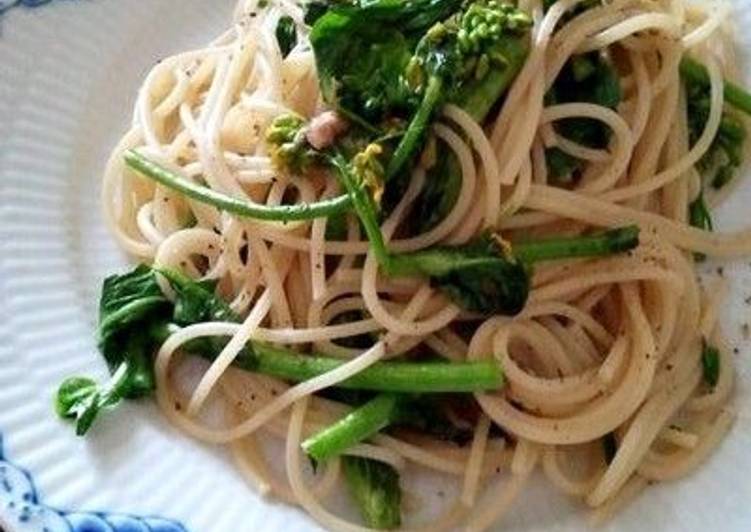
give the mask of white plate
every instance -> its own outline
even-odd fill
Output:
[[[317,530],[316,526],[298,510],[257,498],[235,471],[222,451],[189,441],[167,425],[148,401],[122,406],[115,415],[103,416],[88,438],[82,440],[54,416],[51,397],[62,378],[74,373],[106,373],[92,339],[99,285],[104,276],[127,265],[102,224],[98,199],[100,176],[108,151],[127,125],[136,90],[151,64],[162,56],[202,44],[221,31],[229,22],[234,0],[91,0],[84,2],[54,2],[33,10],[19,5],[0,16],[0,295],[0,425],[5,461],[0,461],[0,527],[43,531],[42,519],[50,530],[159,531],[223,532],[261,530]],[[743,300],[751,295],[751,259],[725,266],[725,276],[732,280],[731,299],[724,312],[727,333],[738,350],[738,421],[722,447],[699,472],[686,480],[651,488],[609,526],[618,530],[704,531],[708,529],[751,531],[751,345],[741,336],[742,324],[751,319]],[[537,481],[503,523],[504,530],[580,530],[584,525],[582,508]],[[751,201],[751,183],[746,182],[721,211],[718,225],[726,229],[749,225],[748,206]],[[743,46],[751,51],[749,1],[736,2],[735,17]],[[151,521],[134,516],[162,516],[174,521]],[[14,1],[0,0],[0,8]]]

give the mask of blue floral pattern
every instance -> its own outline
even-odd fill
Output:
[[[41,502],[32,477],[28,472],[7,460],[4,455],[0,436],[0,531],[6,527],[16,532],[186,532],[184,526],[177,522],[157,517],[141,517],[132,515],[104,512],[82,512],[66,511],[51,507]]]
[[[0,14],[9,9],[15,6],[19,6],[34,7],[44,4],[48,3],[52,0],[0,0]]]

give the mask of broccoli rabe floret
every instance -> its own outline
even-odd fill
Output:
[[[484,113],[507,87],[520,66],[526,49],[520,54],[519,40],[524,38],[532,21],[527,14],[510,5],[491,0],[486,2],[473,2],[447,19],[432,26],[420,40],[406,68],[405,77],[408,87],[420,95],[421,100],[408,126],[387,167],[386,176],[387,181],[397,175],[420,148],[426,131],[435,111],[448,101],[466,102],[466,85],[479,83],[486,79],[492,71],[502,74],[500,78],[494,76],[490,92],[486,86],[481,110],[473,110],[473,114]]]
[[[293,174],[301,174],[308,170],[312,164],[319,160],[319,154],[308,142],[305,136],[306,120],[302,117],[292,113],[286,113],[274,119],[266,131],[266,141],[268,145],[272,162],[278,170]]]

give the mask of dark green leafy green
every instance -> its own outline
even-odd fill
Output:
[[[227,321],[236,322],[240,321],[239,316],[229,307],[225,301],[215,295],[217,280],[211,280],[197,281],[175,270],[163,269],[157,269],[158,273],[166,278],[177,295],[172,316],[173,322],[179,325],[187,325],[211,321]]]
[[[117,366],[121,361],[120,346],[130,333],[139,329],[140,324],[167,308],[169,303],[156,282],[153,270],[145,265],[140,265],[126,275],[114,275],[105,279],[102,288],[99,310],[99,325],[96,333],[98,346],[102,351],[111,368]]]
[[[728,183],[741,165],[743,153],[743,148],[747,135],[745,127],[733,109],[726,105],[723,110],[720,124],[717,132],[709,148],[696,165],[705,180],[718,190]],[[701,135],[708,120],[710,108],[710,87],[691,77],[684,76],[683,81],[686,92],[689,141],[691,145],[695,144]]]
[[[711,215],[705,201],[703,189],[702,189],[696,199],[689,204],[689,216],[688,216],[690,225],[706,231],[713,231],[713,223]],[[701,261],[707,257],[703,254],[699,253],[695,253],[694,256],[696,260]]]
[[[325,101],[356,122],[363,124],[380,124],[387,116],[404,114],[414,107],[414,96],[403,81],[403,75],[410,58],[415,35],[453,11],[458,5],[457,0],[417,0],[409,2],[394,0],[375,0],[331,7],[316,19],[311,31],[310,40],[315,53],[321,89]]]
[[[455,302],[467,310],[483,313],[517,314],[525,306],[529,288],[529,274],[526,266],[507,253],[495,238],[488,236],[466,245],[434,247],[412,253],[392,255],[387,272],[391,275],[421,275],[428,276],[433,284],[440,289]]]
[[[103,283],[100,307],[99,326],[96,333],[98,346],[113,376],[107,383],[100,385],[90,378],[72,377],[63,382],[56,395],[56,409],[61,416],[76,420],[76,433],[82,435],[87,431],[101,410],[114,405],[124,398],[135,398],[151,393],[154,387],[154,379],[151,361],[152,354],[157,345],[149,335],[148,328],[155,323],[165,323],[170,309],[170,304],[159,288],[152,269],[142,264],[127,274],[108,277]]]
[[[499,60],[488,62],[492,66],[486,70],[481,66],[478,75],[465,76],[461,83],[452,83],[453,89],[448,96],[449,101],[460,107],[476,121],[482,124],[490,112],[498,103],[521,69],[528,52],[528,40],[517,29],[492,39],[485,39],[484,45],[487,49],[484,57],[494,57]],[[455,203],[461,184],[461,170],[458,160],[450,149],[439,149],[437,153],[436,163],[429,171],[424,189],[416,201],[411,214],[411,222],[418,232],[423,232],[435,226],[448,214]],[[387,206],[395,204],[400,196],[405,184],[387,188],[385,202]],[[478,68],[479,60],[472,58],[464,61],[463,69]],[[471,18],[465,17],[468,26]],[[483,54],[479,54],[482,61]]]
[[[743,152],[747,133],[737,111],[751,115],[751,94],[731,82],[724,81],[724,96],[725,102],[718,130],[709,148],[695,166],[702,177],[702,187],[697,198],[690,203],[688,208],[689,223],[693,226],[706,231],[713,231],[712,219],[704,197],[704,187],[709,184],[716,189],[721,188],[731,181],[742,162]],[[710,87],[709,76],[704,65],[688,57],[683,57],[680,66],[680,72],[686,93],[689,140],[691,145],[695,144],[703,132],[709,117],[710,105]],[[696,260],[705,260],[704,254],[695,254]]]
[[[426,181],[420,196],[416,199],[410,214],[410,225],[415,228],[417,234],[425,232],[433,228],[450,213],[458,198],[462,180],[461,166],[457,158],[449,148],[441,142],[436,163],[428,172]],[[400,197],[395,193],[389,194],[390,190],[387,190],[385,202],[387,206],[395,203]]]
[[[428,126],[437,108],[447,101],[454,100],[477,113],[484,113],[494,104],[516,74],[526,52],[526,30],[530,23],[529,17],[512,6],[491,0],[464,4],[455,0],[419,0],[408,2],[393,0],[377,0],[330,8],[317,18],[311,32],[311,41],[316,57],[322,94],[326,102],[338,109],[353,122],[383,133],[406,124],[406,129],[389,162],[386,174],[387,180],[396,176],[421,147]]]
[[[281,54],[283,58],[287,56],[297,43],[297,30],[293,19],[289,16],[281,16],[276,26],[275,34]]]
[[[477,408],[473,396],[466,394],[424,394],[417,396],[410,396],[409,400],[400,404],[400,409],[392,425],[395,428],[411,429],[443,441],[450,442],[459,446],[467,444],[473,438],[473,430],[466,425],[461,426],[454,422],[452,417],[447,416],[447,410],[452,410],[456,407],[467,409],[469,404]]]
[[[720,367],[720,357],[719,350],[714,346],[703,340],[701,356],[703,373],[703,378],[706,384],[713,388],[717,385],[719,379]]]
[[[105,384],[97,384],[93,379],[73,376],[62,383],[56,397],[56,409],[61,416],[77,421],[77,434],[84,434],[102,410],[116,405],[120,400],[140,397],[151,393],[154,389],[153,354],[169,335],[183,326],[215,320],[236,322],[240,319],[215,292],[215,282],[193,280],[178,272],[167,270],[157,271],[168,280],[176,295],[174,304],[161,294],[156,278],[157,272],[148,266],[140,265],[130,272],[108,278],[103,285],[98,336],[100,349],[110,368],[113,377]],[[404,393],[410,392],[421,393],[469,392],[500,389],[503,375],[494,362],[478,362],[458,364],[435,363],[380,362],[337,385],[345,388]],[[257,342],[250,342],[242,349],[234,361],[236,367],[294,381],[304,381],[336,369],[343,361],[313,354],[307,355]],[[182,347],[184,351],[213,360],[227,343],[227,337],[212,337],[193,339]]]
[[[323,16],[333,5],[334,3],[323,0],[311,0],[303,4],[304,13],[304,17],[303,19],[306,25],[313,26],[317,20]]]
[[[680,73],[686,83],[702,85],[708,88],[710,84],[708,72],[704,65],[688,56],[684,56],[681,61],[680,66]],[[744,88],[736,84],[731,81],[725,80],[723,86],[724,97],[728,104],[748,115],[751,115],[751,94]]]
[[[566,63],[545,98],[549,105],[572,102],[587,102],[614,109],[620,102],[622,96],[618,76],[611,64],[598,51],[574,56]],[[607,147],[611,134],[609,128],[599,121],[587,118],[566,118],[556,122],[555,127],[558,134],[570,140],[589,148],[602,149]],[[564,152],[557,147],[546,149],[546,160],[551,181],[561,183],[568,183],[574,181],[584,165],[582,161]]]
[[[399,484],[399,476],[397,471],[390,465],[367,458],[344,456],[342,460],[342,466],[349,490],[350,495],[357,504],[363,519],[367,526],[377,529],[393,529],[399,527],[401,523],[401,502],[402,494]]]

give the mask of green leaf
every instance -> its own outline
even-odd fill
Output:
[[[97,388],[97,384],[93,379],[82,377],[69,377],[59,386],[55,401],[55,406],[57,414],[61,417],[75,417],[76,407],[96,393]]]
[[[456,156],[442,141],[438,141],[438,161],[429,171],[421,194],[413,205],[410,215],[411,226],[416,228],[416,235],[425,232],[439,224],[451,211],[455,204],[458,197],[462,182],[462,175],[461,166]],[[401,195],[394,193],[395,199],[388,202],[395,205]],[[390,196],[390,186],[386,192],[386,197]]]
[[[285,16],[281,16],[277,24],[275,35],[283,58],[287,56],[297,43],[297,30],[293,19],[289,16]]]
[[[514,315],[521,311],[526,302],[529,289],[529,275],[526,267],[505,252],[494,238],[487,236],[463,246],[441,246],[406,254],[394,255],[389,272],[392,275],[405,275],[422,274],[430,277],[432,283],[444,292],[455,302],[467,310],[487,314],[499,314]]]
[[[357,117],[359,122],[370,124],[378,123],[384,115],[402,111],[410,106],[412,95],[402,81],[401,76],[410,57],[410,49],[405,37],[400,31],[373,14],[369,16],[372,9],[338,8],[329,11],[317,20],[311,31],[310,40],[315,53],[321,91],[324,99],[328,104],[338,109],[346,110],[348,116]]]
[[[94,381],[88,378],[74,377],[66,379],[59,388],[56,397],[55,404],[57,413],[62,417],[75,420],[76,424],[76,434],[80,436],[85,434],[89,429],[99,413],[103,408],[115,405],[125,396],[128,386],[130,368],[125,361],[114,373],[109,381],[101,387]]]
[[[703,189],[701,190],[697,198],[689,204],[689,212],[688,216],[690,225],[697,228],[707,231],[713,231],[713,223],[711,215],[705,202]],[[697,261],[703,261],[707,257],[703,254],[695,253],[694,256]]]
[[[342,467],[350,494],[356,503],[367,526],[378,529],[393,529],[399,527],[401,523],[401,491],[398,472],[388,464],[365,458],[345,456],[342,460]]]
[[[704,382],[713,388],[718,384],[720,369],[720,359],[719,350],[714,346],[703,340],[703,344],[701,356]]]
[[[442,441],[451,442],[459,446],[463,446],[472,440],[473,430],[469,428],[455,424],[446,413],[447,406],[452,405],[465,408],[472,408],[477,406],[472,395],[466,394],[426,394],[411,398],[400,406],[397,417],[392,426],[412,429],[431,436]]]
[[[549,176],[551,181],[558,184],[566,184],[575,180],[575,172],[581,168],[581,161],[575,157],[555,147],[545,149],[545,157]]]
[[[157,269],[158,273],[166,278],[177,295],[174,306],[172,320],[179,325],[186,325],[211,321],[224,321],[239,322],[239,316],[231,309],[227,303],[215,294],[216,280],[197,281],[175,270]]]
[[[59,415],[76,420],[76,431],[80,435],[87,431],[102,409],[113,406],[123,399],[134,399],[151,393],[156,385],[153,370],[153,353],[170,332],[170,322],[185,325],[208,321],[238,321],[238,318],[224,302],[214,294],[215,281],[195,281],[177,272],[160,271],[170,282],[176,293],[174,305],[162,294],[153,269],[146,265],[139,265],[128,273],[107,278],[103,284],[100,305],[100,322],[97,334],[100,349],[112,373],[110,381],[100,386],[90,378],[72,377],[63,382],[57,394],[56,408]],[[196,351],[217,354],[226,343],[228,339],[211,337],[198,339],[185,346]]]
[[[124,365],[128,368],[126,382],[122,383],[120,392],[123,396],[135,398],[150,393],[154,386],[154,379],[151,361],[151,355],[156,346],[149,336],[148,329],[151,324],[166,322],[169,318],[172,304],[162,293],[152,269],[146,265],[140,265],[127,274],[110,276],[104,281],[100,301],[100,319],[97,331],[98,346],[112,373]]]
[[[622,99],[622,93],[617,73],[611,64],[598,51],[573,56],[564,66],[546,96],[547,104],[557,104],[571,102],[587,102],[615,109]],[[564,137],[589,148],[603,149],[608,146],[611,133],[608,127],[599,121],[587,118],[569,118],[556,121],[555,130]],[[582,161],[556,148],[546,150],[546,160],[551,181],[562,184],[572,181],[583,165]]]
[[[166,278],[177,295],[171,322],[180,326],[213,321],[220,321],[239,322],[240,318],[223,299],[215,294],[216,281],[196,281],[177,271],[160,269],[159,273]],[[184,350],[199,354],[216,356],[228,342],[227,338],[211,336],[193,339],[184,346]],[[244,354],[249,353],[249,347],[244,347],[240,352]]]
[[[99,312],[99,325],[97,331],[98,344],[110,366],[117,366],[122,359],[119,348],[122,343],[122,337],[127,335],[131,327],[169,309],[169,302],[162,292],[150,267],[146,265],[139,265],[132,271],[123,275],[114,275],[105,279],[102,287]]]

